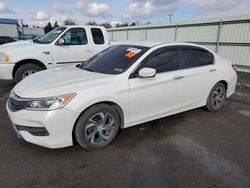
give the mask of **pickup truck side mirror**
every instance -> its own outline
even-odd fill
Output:
[[[64,39],[60,38],[57,43],[57,45],[62,46],[66,43],[65,42]]]

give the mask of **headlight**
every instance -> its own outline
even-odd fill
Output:
[[[5,63],[7,63],[9,60],[9,56],[5,54],[0,53],[0,62]]]
[[[38,99],[32,99],[27,101],[25,107],[25,109],[32,110],[54,110],[62,108],[75,96],[74,92],[73,94],[69,94],[55,97],[44,98]]]
[[[32,99],[22,98],[16,95],[12,90],[10,94],[9,101],[9,103],[13,109],[18,110],[24,109],[31,110],[36,110],[45,111],[54,110],[62,108],[76,95],[75,93],[71,94],[68,94],[60,96],[44,98]]]

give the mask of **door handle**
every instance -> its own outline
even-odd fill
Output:
[[[49,51],[45,51],[41,53],[44,53],[42,54],[48,55],[51,53]]]
[[[213,72],[217,70],[215,69],[210,69],[209,72]]]
[[[183,76],[177,76],[173,78],[175,79],[173,80],[177,80],[182,79],[185,77]]]

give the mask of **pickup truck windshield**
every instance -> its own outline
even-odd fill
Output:
[[[48,44],[54,41],[66,28],[67,27],[58,27],[52,30],[42,37],[36,41],[34,41],[34,42],[42,44]]]
[[[124,72],[137,60],[150,48],[142,46],[121,45],[117,45],[109,48],[98,54],[92,58],[84,64],[83,63],[82,69],[88,70],[89,71],[101,73],[106,74],[120,74]]]

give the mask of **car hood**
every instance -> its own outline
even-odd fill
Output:
[[[23,48],[28,46],[32,46],[39,45],[39,44],[34,43],[30,40],[26,41],[18,41],[5,44],[1,45],[0,47],[0,51],[3,50],[14,49],[19,48]]]
[[[67,67],[65,68],[59,68],[50,70],[42,71],[31,76],[26,78],[14,87],[14,92],[19,96],[23,98],[33,98],[48,97],[55,96],[72,93],[77,92],[80,90],[87,89],[98,86],[98,85],[102,85],[107,82],[110,82],[114,77],[113,75],[109,75],[91,72],[74,67]]]

